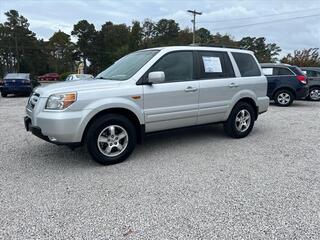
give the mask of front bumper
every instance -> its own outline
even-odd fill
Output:
[[[24,119],[24,123],[26,131],[30,131],[31,133],[39,138],[48,142],[51,143],[58,145],[66,145],[73,149],[76,147],[77,147],[81,146],[81,142],[65,142],[53,141],[47,136],[43,134],[41,128],[36,126],[33,126],[31,122],[31,119],[27,116],[25,116]]]

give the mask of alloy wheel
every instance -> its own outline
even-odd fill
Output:
[[[277,98],[278,102],[283,105],[285,105],[289,103],[291,99],[291,97],[288,93],[284,92],[282,93],[280,93]]]
[[[102,130],[99,135],[97,141],[97,145],[101,153],[108,157],[115,157],[119,155],[125,150],[128,145],[128,139],[129,139],[127,131],[122,127],[118,125],[110,125]]]
[[[251,122],[251,116],[248,110],[245,109],[241,109],[236,116],[235,123],[236,129],[241,132],[243,132],[247,131],[250,126]]]

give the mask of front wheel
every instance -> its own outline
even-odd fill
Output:
[[[7,93],[5,93],[1,92],[1,97],[7,97]]]
[[[251,132],[254,125],[255,118],[255,114],[253,106],[245,102],[238,102],[232,110],[227,121],[224,124],[224,129],[227,134],[228,135],[234,138],[241,138],[245,137]]]
[[[89,127],[86,140],[88,150],[94,160],[101,164],[106,165],[114,164],[119,163],[127,159],[134,149],[136,142],[136,133],[134,125],[126,118],[124,116],[116,114],[107,114],[95,120],[93,124]]]
[[[312,87],[309,92],[309,94],[308,99],[314,101],[320,101],[320,87]]]
[[[285,107],[289,106],[293,103],[294,97],[291,91],[289,91],[284,89],[282,90],[277,91],[274,97],[275,104],[279,106]]]

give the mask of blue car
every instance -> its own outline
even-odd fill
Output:
[[[32,91],[32,86],[30,78],[30,74],[26,73],[10,73],[5,76],[3,80],[3,84],[0,89],[2,98],[3,97],[7,97],[8,94],[25,95],[30,95]]]
[[[305,99],[309,94],[309,90],[307,77],[300,68],[286,64],[266,63],[268,64],[261,64],[262,70],[264,74],[267,78],[268,84],[268,88],[267,95],[270,99],[275,101],[275,104],[279,106],[290,106],[293,102],[295,100]]]

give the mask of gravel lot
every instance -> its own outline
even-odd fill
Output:
[[[289,108],[280,108],[272,105],[268,112],[260,116],[251,135],[244,139],[237,140],[226,137],[220,125],[199,128],[195,130],[181,130],[170,133],[150,136],[144,145],[138,146],[130,159],[118,165],[108,166],[101,166],[91,160],[84,148],[77,149],[73,152],[66,147],[49,144],[24,131],[23,119],[27,98],[0,98],[0,239],[320,239],[320,103],[299,101]]]

